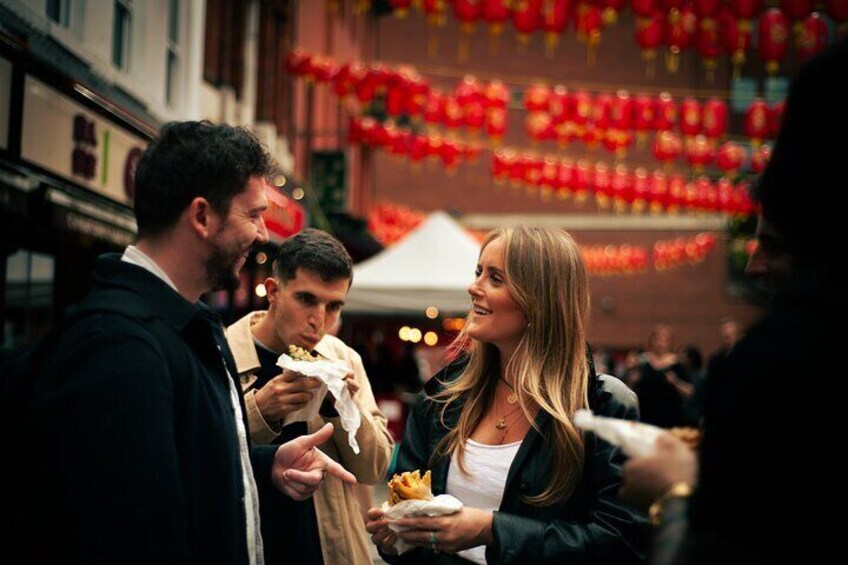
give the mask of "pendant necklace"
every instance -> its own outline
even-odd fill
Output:
[[[511,392],[507,397],[507,401],[509,405],[514,405],[518,400],[517,394],[512,384],[510,384],[507,380],[500,376],[500,380],[509,388]]]
[[[498,419],[495,425],[495,428],[500,431],[506,430],[510,424],[507,423],[506,419],[521,408],[521,405],[515,407],[507,413],[500,417]],[[511,406],[516,404],[518,400],[517,395],[512,386],[502,376],[501,379],[511,391],[507,398],[507,403]]]

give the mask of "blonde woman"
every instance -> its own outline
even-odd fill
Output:
[[[484,239],[474,282],[469,287],[472,305],[465,327],[455,343],[458,358],[430,380],[407,422],[405,436],[399,450],[396,472],[431,469],[434,494],[449,493],[463,501],[465,507],[455,515],[401,520],[400,525],[410,528],[399,536],[421,548],[397,557],[393,547],[395,538],[378,508],[370,509],[367,529],[386,560],[391,562],[562,563],[638,563],[643,559],[644,517],[617,500],[622,455],[616,448],[578,430],[572,422],[575,411],[586,407],[601,415],[635,419],[638,411],[635,395],[614,377],[595,375],[587,356],[586,329],[589,313],[588,277],[576,243],[564,230],[515,227],[496,230]]]

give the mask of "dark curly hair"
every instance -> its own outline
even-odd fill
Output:
[[[216,212],[225,215],[229,212],[232,198],[246,189],[250,177],[270,177],[276,170],[274,161],[254,134],[245,128],[213,123],[206,121],[169,122],[162,128],[159,136],[151,142],[137,165],[135,180],[135,213],[140,237],[159,235],[174,226],[179,216],[195,197],[206,198]]]

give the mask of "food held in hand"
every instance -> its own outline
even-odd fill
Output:
[[[392,479],[388,482],[388,501],[391,506],[405,500],[431,500],[433,496],[431,489],[431,473],[428,469],[422,478],[419,469],[411,472],[404,472],[400,474],[395,474]]]
[[[289,346],[289,356],[293,359],[299,361],[305,361],[314,362],[319,360],[319,358],[313,355],[307,350],[296,345],[293,344]]]
[[[670,434],[683,441],[686,445],[692,449],[697,449],[701,440],[701,433],[697,428],[691,427],[675,427],[668,430]]]

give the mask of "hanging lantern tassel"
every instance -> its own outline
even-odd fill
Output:
[[[596,50],[601,38],[601,33],[599,29],[594,29],[589,32],[587,44],[587,66],[590,68],[594,67],[596,63]]]
[[[547,58],[552,58],[559,41],[558,34],[554,32],[545,32],[544,42],[546,50],[546,54]]]
[[[670,74],[675,74],[679,71],[679,64],[680,48],[677,46],[671,46],[666,55],[666,67]]]
[[[474,29],[474,23],[464,22],[460,25],[461,33],[458,49],[458,61],[462,63],[467,62],[469,55],[469,38]]]

